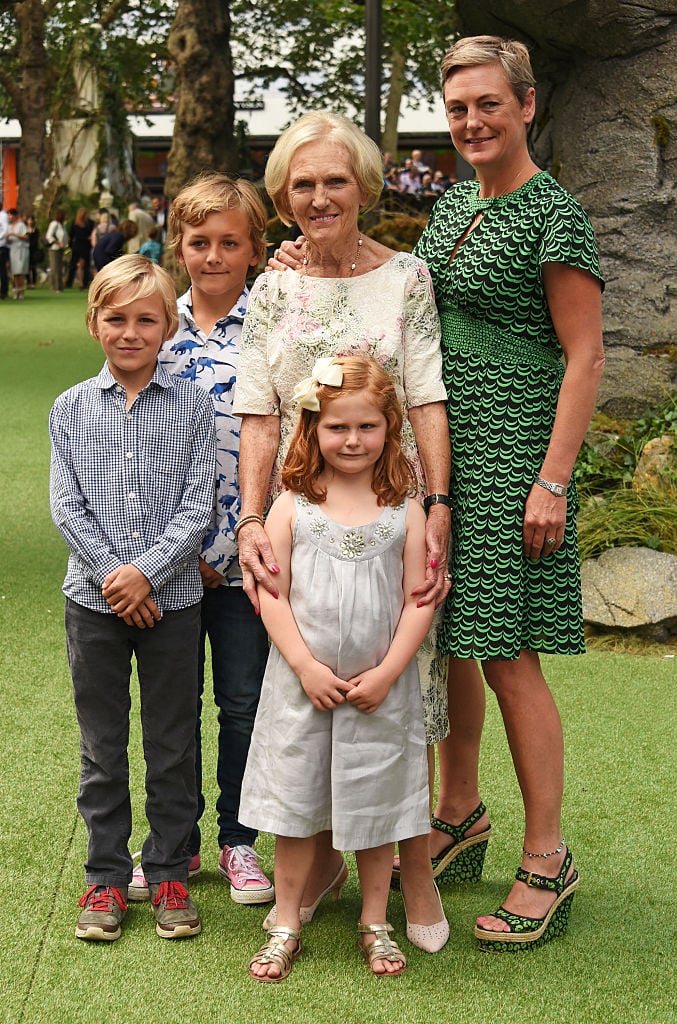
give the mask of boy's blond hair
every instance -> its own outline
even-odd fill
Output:
[[[102,268],[97,274],[89,290],[86,317],[86,325],[91,335],[96,338],[96,321],[99,311],[104,307],[120,304],[117,297],[122,290],[129,290],[124,305],[158,293],[161,297],[166,321],[165,339],[172,337],[178,329],[177,298],[173,282],[169,274],[162,268],[145,257],[137,254],[120,256]]]
[[[241,210],[247,218],[252,246],[259,259],[263,256],[265,245],[265,233],[267,221],[267,213],[259,192],[251,182],[241,178],[235,179],[221,172],[202,172],[180,191],[172,203],[169,213],[170,239],[167,246],[180,254],[184,223],[194,226],[200,226],[210,214],[235,209]]]

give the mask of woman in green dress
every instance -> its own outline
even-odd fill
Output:
[[[442,61],[443,96],[452,140],[458,153],[474,168],[476,179],[455,185],[438,201],[416,250],[430,268],[442,324],[443,374],[447,389],[452,458],[452,583],[439,640],[442,651],[450,655],[450,718],[454,729],[454,709],[477,722],[476,702],[463,709],[463,681],[476,688],[470,665],[478,660],[500,707],[525,807],[525,830],[521,864],[512,888],[500,910],[478,919],[475,934],[483,950],[500,952],[532,948],[564,931],[578,875],[562,835],[563,743],[559,714],[540,667],[538,652],[576,654],[584,651],[573,466],[591,416],[604,362],[601,325],[601,278],[592,228],[582,208],[551,176],[534,165],[527,148],[527,130],[535,115],[534,82],[526,46],[482,35],[458,40]],[[472,742],[454,751],[454,732],[440,749],[442,789],[458,790],[477,767]],[[440,831],[430,834],[433,857],[450,839]]]

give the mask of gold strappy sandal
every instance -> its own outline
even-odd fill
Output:
[[[357,927],[358,933],[358,947],[364,956],[370,971],[378,977],[396,977],[402,974],[406,968],[406,958],[397,944],[389,938],[394,929],[389,923],[375,925],[358,923]],[[402,966],[399,970],[392,972],[375,973],[372,966],[379,960],[385,960],[391,962],[401,962]],[[361,936],[367,934],[372,934],[376,937],[372,944],[366,944]]]
[[[301,954],[303,948],[300,939],[300,932],[290,928],[281,926],[276,926],[268,931],[269,939],[259,950],[249,963],[250,975],[256,981],[267,983],[275,983],[285,980],[290,973],[294,962]],[[280,968],[280,976],[272,977],[268,975],[260,976],[251,973],[251,967],[255,964],[274,964]],[[294,951],[289,950],[285,942],[290,940],[296,941],[298,945]]]

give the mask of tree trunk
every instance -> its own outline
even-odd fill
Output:
[[[19,204],[22,212],[27,213],[32,212],[37,197],[43,194],[45,181],[48,177],[50,165],[47,125],[49,120],[49,99],[51,88],[51,77],[44,42],[45,11],[40,0],[26,0],[15,5],[15,13],[20,35],[20,62],[22,69],[20,86],[11,93],[21,127],[21,138],[19,148],[20,190]]]
[[[233,135],[234,109],[234,82],[229,41],[230,31],[229,4],[223,0],[179,0],[176,16],[168,38],[169,52],[176,63],[178,100],[172,145],[169,153],[165,189],[166,196],[171,200],[188,180],[203,170],[233,171],[237,166],[237,148]]]
[[[405,72],[406,64],[405,55],[397,48],[393,47],[391,54],[391,71],[386,105],[385,122],[382,138],[382,151],[392,153],[395,160],[398,149],[398,124],[401,104],[405,83]]]

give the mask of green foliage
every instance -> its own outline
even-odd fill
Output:
[[[671,129],[670,122],[664,117],[660,115],[654,115],[649,119],[654,130],[654,144],[659,147],[664,147],[668,145],[671,137]]]
[[[379,219],[369,227],[364,230],[366,234],[382,244],[399,251],[412,251],[422,232],[427,222],[427,216],[402,213],[391,214],[382,210],[379,213]]]
[[[231,0],[233,60],[240,78],[251,82],[252,95],[277,82],[287,98],[292,111],[298,115],[310,109],[328,108],[341,112],[356,111],[359,120],[364,103],[365,33],[365,7],[350,0],[319,0],[311,5],[304,0],[288,0],[283,4],[252,3],[247,0]],[[455,34],[456,18],[454,5],[446,0],[395,0],[382,6],[382,41],[383,83],[389,81],[392,54],[396,51],[405,58],[407,101],[413,105],[439,94],[439,62]]]
[[[677,394],[673,394],[659,405],[648,410],[642,418],[629,422],[614,421],[600,412],[593,420],[592,433],[582,447],[575,469],[576,481],[582,492],[582,503],[578,521],[579,543],[581,559],[596,557],[609,548],[627,545],[643,546],[677,555],[677,503],[674,499],[674,480],[677,468],[663,472],[664,486],[644,481],[640,489],[632,485],[639,458],[646,443],[653,438],[667,435],[677,439]]]
[[[175,7],[174,0],[110,0],[93,6],[89,0],[42,0],[42,8],[45,13],[44,34],[45,51],[53,74],[54,89],[50,100],[56,114],[65,117],[78,112],[76,77],[88,69],[95,74],[100,85],[114,90],[117,106],[121,111],[150,106],[150,97],[162,94],[161,66],[166,56],[166,37]],[[3,58],[0,68],[0,116],[17,117],[7,84],[22,79],[21,41],[13,4],[1,3],[0,8],[0,34]]]
[[[593,419],[588,437],[582,446],[574,471],[575,478],[579,488],[592,494],[602,494],[611,488],[628,486],[632,480],[639,456],[646,442],[652,438],[668,434],[677,437],[677,392],[660,404],[647,410],[643,417],[631,422],[615,421],[602,413],[596,415]]]
[[[578,520],[579,545],[581,560],[596,557],[609,548],[620,546],[642,546],[672,554],[677,555],[677,502],[667,496],[664,490],[646,487],[638,491],[631,487],[608,491],[604,496],[589,497],[583,501]]]
[[[272,214],[267,221],[265,235],[267,247],[274,247],[279,246],[281,242],[291,238],[291,229],[286,225],[282,221],[274,212],[274,209]]]
[[[615,630],[606,628],[598,629],[589,625],[585,629],[585,635],[586,651],[591,651],[630,655],[647,658],[674,659],[677,655],[677,645],[664,642],[657,642],[647,638],[645,632],[641,630],[621,629]]]

